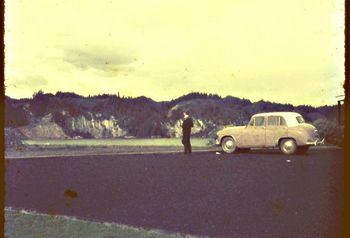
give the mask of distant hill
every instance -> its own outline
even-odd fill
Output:
[[[211,134],[223,125],[245,125],[252,115],[259,112],[282,111],[294,111],[302,114],[307,121],[312,122],[321,119],[333,121],[337,116],[337,106],[330,106],[314,107],[306,105],[299,106],[261,101],[256,102],[231,96],[223,97],[214,94],[196,93],[191,93],[170,101],[158,102],[146,97],[128,98],[108,94],[84,97],[71,92],[59,92],[52,94],[39,91],[30,99],[13,99],[9,97],[5,97],[5,127],[14,130],[21,130],[18,135],[33,135],[37,138],[48,138],[47,126],[45,134],[39,132],[44,118],[45,126],[49,125],[57,131],[57,135],[51,136],[55,138],[61,136],[83,138],[109,138],[126,136],[145,137],[169,137],[180,136],[181,130],[179,122],[182,116],[182,111],[186,110],[190,111],[191,115],[195,120],[194,136],[207,136]],[[36,128],[36,133],[29,133],[27,128]],[[58,128],[62,128],[62,133]]]

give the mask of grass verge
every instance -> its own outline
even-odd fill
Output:
[[[53,216],[20,210],[14,210],[10,208],[5,208],[5,238],[69,238],[73,237],[78,238],[157,238],[177,238],[181,237],[192,238],[196,238],[194,236],[179,234],[170,234],[164,231],[158,230],[149,230],[123,225],[112,223],[102,223],[82,220],[70,217],[62,216]]]

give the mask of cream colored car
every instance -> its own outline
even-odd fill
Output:
[[[238,151],[246,151],[252,148],[279,148],[283,154],[292,154],[296,152],[304,153],[308,150],[310,146],[324,143],[324,140],[321,141],[318,135],[317,129],[313,125],[306,123],[300,114],[293,112],[270,112],[268,113],[261,113],[253,115],[247,126],[237,126],[227,127],[217,132],[217,137],[216,144],[221,146],[225,153],[232,153]]]

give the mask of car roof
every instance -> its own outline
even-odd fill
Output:
[[[262,113],[254,114],[253,117],[260,116],[278,116],[291,117],[302,116],[298,113],[294,112],[265,112],[267,113]]]

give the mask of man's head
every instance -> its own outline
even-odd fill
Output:
[[[184,111],[183,113],[184,117],[185,118],[189,117],[189,112],[188,111]]]

